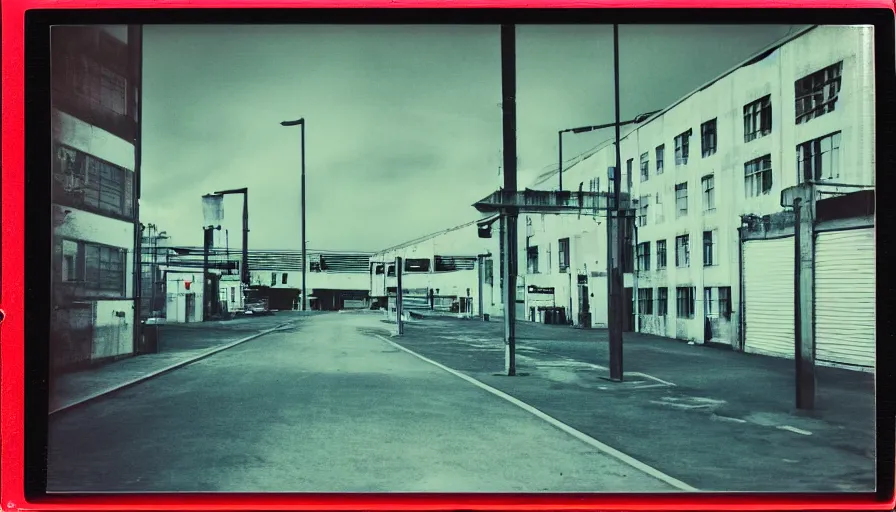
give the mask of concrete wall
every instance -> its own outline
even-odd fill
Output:
[[[306,276],[307,287],[311,290],[316,289],[359,290],[370,290],[370,278],[368,273],[347,273],[315,272],[307,271]],[[271,271],[258,271],[250,270],[251,283],[270,286],[272,274],[276,273],[276,284],[273,288],[287,288],[302,289],[302,271],[275,272]],[[282,277],[283,273],[287,274],[287,283],[282,285]]]

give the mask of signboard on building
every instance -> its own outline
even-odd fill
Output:
[[[528,288],[528,293],[533,294],[547,294],[552,295],[556,292],[554,287],[541,287],[530,285]]]

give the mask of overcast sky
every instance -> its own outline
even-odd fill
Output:
[[[282,128],[279,121],[306,117],[307,233],[310,248],[336,250],[377,250],[479,217],[470,205],[499,187],[502,143],[500,29],[496,26],[145,26],[144,31],[144,92],[141,220],[168,232],[174,244],[201,245],[201,195],[226,188],[249,187],[250,248],[300,248],[300,127]],[[610,122],[614,119],[612,26],[522,26],[518,28],[518,155],[521,186],[556,163],[558,129]],[[623,26],[620,31],[622,118],[664,107],[795,29],[789,26]],[[611,130],[564,139],[564,152],[571,157],[614,135]],[[235,195],[224,206],[231,248],[238,248],[242,201]]]

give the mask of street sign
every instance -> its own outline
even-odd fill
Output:
[[[528,288],[528,293],[533,294],[548,294],[552,295],[556,292],[554,287],[541,287],[530,285]]]

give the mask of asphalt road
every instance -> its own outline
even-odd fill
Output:
[[[51,492],[93,491],[306,492],[669,492],[675,489],[599,451],[512,404],[396,348],[369,333],[383,327],[376,315],[330,315],[308,317],[292,330],[271,334],[86,405],[50,417],[49,488]]]

